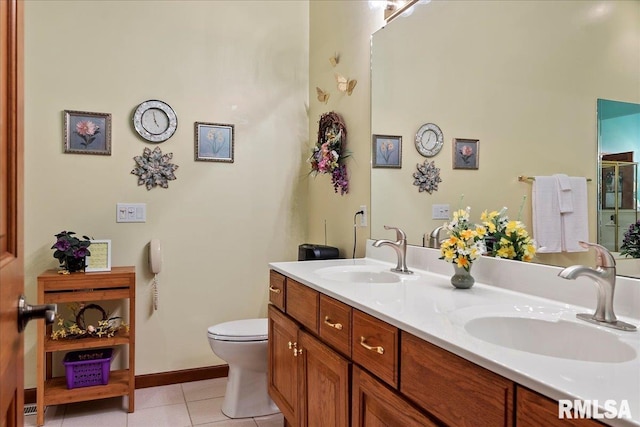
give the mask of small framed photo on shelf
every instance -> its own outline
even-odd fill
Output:
[[[91,240],[91,243],[88,249],[92,255],[86,257],[86,265],[85,272],[98,272],[111,271],[111,240]]]
[[[107,155],[111,155],[111,114],[65,110],[64,113],[64,152],[69,153]]]
[[[202,161],[223,162],[234,163],[234,124],[226,124],[195,122],[195,161]]]
[[[402,154],[402,136],[380,135],[374,134],[372,137],[372,168],[401,168]]]
[[[455,138],[453,141],[453,169],[479,169],[479,140],[475,139],[469,139]]]

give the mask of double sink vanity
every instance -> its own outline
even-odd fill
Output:
[[[409,246],[406,260],[414,275],[391,273],[395,258],[391,250],[375,247],[368,241],[366,258],[360,259],[271,263],[269,321],[269,392],[290,425],[362,426],[367,425],[423,426],[434,425],[467,426],[545,426],[589,425],[640,426],[640,332],[618,331],[578,320],[575,314],[595,311],[596,290],[588,278],[567,281],[556,276],[562,268],[482,257],[471,268],[477,283],[470,289],[454,289],[449,282],[454,268],[440,259],[438,250]],[[614,303],[618,317],[639,326],[640,280],[619,278]],[[559,400],[587,402],[594,420],[569,420],[581,414],[565,410],[563,419],[559,419]]]

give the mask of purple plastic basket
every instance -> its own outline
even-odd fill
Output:
[[[68,389],[108,384],[110,369],[110,365],[113,349],[109,348],[103,349],[96,349],[81,351],[70,352],[66,354],[62,364],[65,364],[67,385]]]

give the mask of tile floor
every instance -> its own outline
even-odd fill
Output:
[[[284,423],[282,414],[278,414],[250,419],[229,419],[220,410],[226,386],[226,377],[210,380],[198,381],[136,390],[135,413],[127,413],[126,399],[122,397],[48,407],[45,417],[45,427],[189,427],[193,426],[208,427],[281,427]],[[25,416],[25,427],[36,426],[36,415]]]

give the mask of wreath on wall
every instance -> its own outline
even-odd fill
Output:
[[[348,193],[348,175],[345,160],[349,155],[345,150],[347,135],[346,125],[340,115],[334,112],[329,112],[321,115],[319,125],[317,141],[313,148],[309,161],[311,164],[311,173],[314,177],[318,174],[331,174],[331,178],[335,193],[340,192],[341,195]]]

